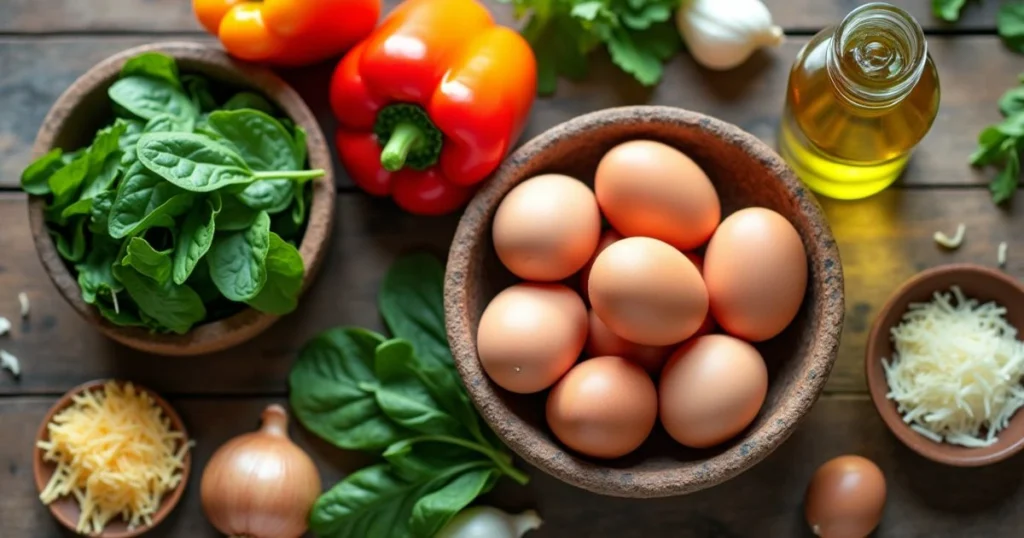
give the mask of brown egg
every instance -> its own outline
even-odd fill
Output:
[[[767,340],[779,334],[792,322],[801,307],[807,286],[808,272],[806,251],[797,230],[780,214],[764,208],[747,208],[730,215],[720,225],[709,243],[704,259],[704,278],[709,296],[712,315],[724,330],[742,339],[755,342]]]
[[[805,495],[805,516],[815,535],[824,538],[865,538],[877,527],[882,517],[887,494],[885,478],[878,466],[866,458],[855,455],[843,455],[824,463],[813,475]]]
[[[505,289],[492,299],[481,316],[477,334],[478,353],[482,367],[494,382],[507,390],[518,393],[534,393],[550,387],[570,369],[581,353],[587,337],[587,311],[578,294],[562,284],[521,283]]]
[[[661,369],[668,355],[672,351],[672,346],[648,346],[634,343],[620,337],[610,330],[591,309],[589,316],[589,331],[585,349],[588,356],[592,357],[607,356],[617,356],[625,358],[639,365],[652,375],[657,374]]]
[[[688,342],[672,354],[662,372],[659,387],[659,410],[661,422],[670,436],[683,445],[696,448],[708,448],[719,444],[737,435],[755,419],[766,397],[768,382],[766,366],[759,352],[752,345],[727,335],[706,335]]]
[[[601,217],[594,194],[587,185],[571,177],[555,174],[546,174],[528,179],[515,187],[504,197],[497,210],[492,227],[493,244],[500,260],[512,273],[526,280],[553,282],[564,279],[580,270],[594,254],[601,232]]]
[[[584,299],[585,303],[589,304],[589,300],[588,287],[589,277],[593,263],[597,256],[606,248],[613,243],[623,238],[623,236],[613,229],[606,229],[601,235],[593,256],[581,270],[579,274],[579,284],[582,298]]]
[[[693,160],[675,148],[659,142],[644,140],[636,140],[623,143],[611,149],[601,160],[595,175],[595,192],[602,212],[610,224],[626,237],[645,236],[661,240],[681,250],[689,250],[703,245],[711,236],[720,220],[721,210],[718,195],[706,174]]]
[[[708,296],[698,270],[681,252],[664,242],[646,237],[630,237],[616,242],[606,248],[596,259],[591,270],[588,287],[592,308],[606,325],[616,334],[630,341],[645,345],[660,346],[675,344],[693,335],[701,325],[708,311]]]
[[[713,333],[717,325],[713,317],[709,307],[709,310],[704,319],[701,325],[695,333],[689,338],[694,338]],[[684,252],[684,254],[695,266],[703,279],[703,257],[698,254],[691,252]]]
[[[614,458],[623,456],[638,448],[651,433],[657,418],[657,396],[655,386],[646,372],[636,364],[620,357],[605,356],[586,360],[573,367],[552,390],[547,400],[546,417],[551,430],[562,443],[579,452],[596,458]]]

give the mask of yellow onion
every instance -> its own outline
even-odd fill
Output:
[[[281,406],[275,404],[267,407],[262,414],[262,427],[257,431],[241,435],[227,442],[217,450],[204,470],[201,483],[202,506],[211,524],[221,532],[233,537],[262,538],[297,538],[306,532],[310,509],[321,492],[321,481],[315,464],[307,454],[290,440],[287,433],[288,415]]]

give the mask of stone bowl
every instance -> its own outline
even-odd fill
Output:
[[[41,493],[48,484],[56,469],[55,463],[44,460],[42,450],[37,447],[36,442],[49,440],[48,426],[56,414],[72,405],[73,398],[88,391],[100,391],[108,382],[113,381],[123,387],[126,381],[101,379],[88,382],[78,386],[65,393],[48,411],[40,425],[33,446],[33,474],[37,489]],[[174,509],[181,499],[191,473],[192,450],[188,449],[183,459],[182,478],[176,487],[168,492],[161,498],[159,507],[153,515],[151,524],[130,528],[127,522],[120,518],[116,518],[108,523],[95,538],[134,538],[150,531],[162,522]],[[64,496],[57,499],[48,506],[51,513],[61,524],[72,532],[76,530],[81,511],[80,506],[73,496]],[[148,394],[163,413],[170,425],[170,430],[183,433],[183,438],[178,446],[190,442],[187,431],[181,418],[172,406],[158,394],[147,388],[133,384],[134,388],[141,393]]]
[[[837,246],[819,204],[779,156],[763,142],[733,125],[695,112],[670,107],[638,106],[603,110],[572,119],[541,134],[514,152],[470,203],[460,222],[449,254],[445,286],[446,325],[455,363],[472,399],[488,424],[509,447],[531,464],[565,482],[601,494],[623,497],[648,498],[687,494],[725,482],[752,467],[783,443],[816,401],[836,360],[844,312],[843,278]],[[563,173],[591,183],[600,157],[615,145],[633,139],[652,139],[674,146],[693,158],[709,176],[721,199],[723,217],[749,205],[767,207],[787,217],[802,237],[808,256],[808,288],[802,308],[793,323],[780,336],[758,345],[769,370],[769,392],[760,413],[749,427],[732,440],[710,450],[689,449],[673,442],[659,426],[639,450],[616,460],[600,460],[581,455],[562,446],[545,425],[546,392],[527,395],[509,393],[488,380],[477,355],[476,331],[482,312],[494,294],[517,280],[499,263],[491,242],[491,223],[501,199],[519,182],[542,173]]]
[[[327,173],[313,182],[313,196],[306,229],[299,248],[306,269],[302,290],[306,290],[317,273],[329,244],[335,209],[335,188],[330,150],[314,115],[297,92],[269,69],[232,60],[223,50],[202,44],[187,42],[166,42],[143,45],[120,52],[93,66],[63,93],[49,111],[37,135],[33,149],[33,160],[56,148],[72,150],[88,145],[94,133],[112,118],[112,112],[106,90],[116,81],[124,61],[144,52],[160,52],[175,58],[182,72],[196,73],[237,89],[254,91],[266,97],[307,132],[308,159],[310,167],[324,169]],[[123,327],[112,324],[82,299],[76,276],[60,256],[46,226],[44,212],[46,201],[44,197],[30,196],[28,205],[30,224],[38,254],[46,271],[63,297],[77,313],[107,336],[127,346],[150,353],[172,356],[187,356],[211,353],[229,348],[251,339],[269,328],[279,318],[249,308],[227,318],[196,326],[185,335],[155,334],[143,328]]]

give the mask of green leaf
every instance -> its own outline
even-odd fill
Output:
[[[182,83],[190,97],[196,109],[202,112],[208,112],[217,108],[217,102],[210,90],[208,80],[200,76],[194,75],[185,75],[181,77]]]
[[[83,182],[89,171],[89,152],[87,151],[81,154],[68,164],[56,171],[48,180],[49,188],[55,198],[49,207],[57,209],[62,209],[77,199]]]
[[[215,238],[207,256],[213,281],[224,296],[232,301],[245,302],[254,299],[263,288],[267,280],[266,260],[270,245],[269,217],[265,212],[261,212],[251,226],[247,229],[219,235]]]
[[[646,31],[630,33],[637,47],[648,52],[663,62],[669,60],[682,49],[683,44],[677,29],[671,22],[652,24]]]
[[[102,236],[93,237],[93,243],[84,261],[75,265],[75,269],[78,275],[77,280],[82,293],[83,300],[89,304],[96,304],[98,294],[105,290],[111,294],[122,289],[122,285],[113,276],[112,267],[116,263],[119,251],[119,243]]]
[[[977,166],[982,166],[994,163],[1002,159],[1006,153],[1006,146],[1004,143],[1009,137],[998,128],[994,126],[989,126],[979,133],[978,147],[970,157],[970,164]]]
[[[424,253],[402,255],[392,264],[384,278],[378,296],[378,305],[382,316],[394,336],[408,340],[413,345],[418,359],[423,365],[451,368],[453,363],[448,344],[444,314],[443,294],[444,268],[435,256]]]
[[[1004,116],[1009,116],[1024,110],[1024,86],[1017,86],[1006,91],[1001,97],[998,102],[1000,111]]]
[[[238,199],[247,206],[258,211],[265,211],[270,214],[279,213],[291,207],[294,197],[297,183],[287,179],[273,179],[254,182],[249,185],[238,195]]]
[[[1024,112],[1020,112],[1011,115],[995,126],[996,128],[1006,136],[1015,138],[1024,137]]]
[[[376,382],[373,367],[375,350],[384,340],[383,336],[363,329],[353,328],[337,328],[323,332],[303,347],[289,377],[291,407],[299,421],[309,430],[339,448],[359,450],[379,450],[413,434],[392,422],[378,407],[373,393],[364,390],[360,384]]]
[[[235,149],[245,162],[252,170],[261,171],[286,170],[299,170],[300,166],[292,135],[278,120],[258,110],[243,109],[241,110],[222,110],[211,113],[208,120],[210,128],[221,136],[225,144]]]
[[[1003,169],[1000,172],[992,181],[989,186],[992,196],[993,202],[997,204],[1003,203],[1012,199],[1017,189],[1019,180],[1020,170],[1020,160],[1018,152],[1014,150],[1009,152]]]
[[[159,284],[165,284],[171,277],[171,251],[156,251],[144,237],[132,237],[127,244],[126,254],[120,263],[126,266],[131,266],[142,275],[151,278]]]
[[[102,192],[94,196],[91,202],[90,219],[89,230],[93,233],[105,236],[109,234],[109,216],[116,196],[116,192],[111,190]]]
[[[137,272],[134,268],[116,264],[113,270],[116,278],[123,284],[126,291],[139,307],[140,312],[150,317],[163,327],[177,334],[185,334],[197,323],[205,318],[206,310],[198,294],[188,286],[174,284],[168,281],[162,285]]]
[[[186,133],[168,133],[146,133],[140,138],[137,148],[138,158],[147,168],[178,187],[193,192],[209,192],[231,185],[251,183],[254,179],[253,173],[239,155],[226,146],[201,135]]]
[[[121,78],[138,76],[151,78],[163,81],[177,88],[181,88],[181,83],[179,77],[178,66],[173,58],[164,54],[153,52],[147,52],[136,56],[126,61],[121,71]]]
[[[590,0],[575,4],[570,11],[571,15],[577,18],[588,21],[595,21],[604,9],[604,2],[601,0]]]
[[[376,351],[375,370],[380,383],[366,389],[374,392],[378,404],[388,417],[398,424],[415,431],[426,434],[460,436],[463,431],[459,422],[440,407],[426,388],[413,373],[413,348],[406,340],[394,339],[381,344]]]
[[[21,178],[21,186],[23,190],[29,194],[40,196],[44,196],[50,193],[49,179],[54,173],[64,167],[65,164],[62,159],[62,149],[55,148],[33,162],[23,171]]]
[[[223,297],[211,278],[208,264],[204,257],[199,263],[193,271],[186,283],[196,291],[203,301],[204,305],[211,305],[214,301],[218,301],[235,305]]]
[[[181,118],[168,114],[161,114],[154,117],[147,122],[143,129],[143,133],[162,132],[180,132],[191,133],[195,125],[195,119],[191,117]]]
[[[114,124],[124,124],[125,130],[118,142],[120,150],[127,155],[134,159],[135,153],[135,147],[145,128],[146,122],[136,119],[130,119],[118,118]]]
[[[65,221],[71,217],[81,215],[91,215],[93,200],[88,198],[83,198],[63,209],[60,215],[62,220]]]
[[[55,230],[49,230],[50,235],[54,239],[58,253],[66,260],[73,263],[82,260],[85,254],[86,245],[85,230],[85,217],[77,217],[69,224],[68,229],[69,239],[65,234]]]
[[[659,82],[663,73],[662,61],[653,49],[644,48],[634,39],[632,34],[622,29],[613,29],[609,35],[607,45],[612,61],[624,71],[630,74],[638,81],[645,86],[653,86]]]
[[[415,437],[402,440],[392,444],[383,452],[382,457],[393,466],[395,472],[406,480],[416,480],[430,477],[436,475],[438,470],[474,461],[489,462],[488,458],[479,452],[446,441],[442,441],[420,437]]]
[[[260,95],[250,92],[239,92],[231,97],[221,108],[223,110],[233,110],[250,109],[260,111],[269,114],[275,114],[277,109],[265,98]]]
[[[947,22],[954,22],[958,20],[962,9],[967,0],[932,0],[932,11],[935,16]]]
[[[266,260],[267,281],[258,295],[247,303],[258,311],[276,315],[286,315],[297,308],[299,295],[302,287],[304,272],[303,260],[298,250],[293,246],[287,243],[275,233],[271,232],[270,237],[269,249]]]
[[[296,162],[298,167],[301,168],[305,166],[308,157],[307,134],[305,130],[301,127],[296,125],[293,129],[293,136],[295,151]]]
[[[214,193],[210,198],[192,208],[186,217],[176,240],[173,258],[173,275],[174,283],[181,284],[186,282],[199,262],[208,252],[213,242],[216,218],[221,209],[222,199],[218,193]]]
[[[522,31],[523,36],[530,42],[536,56],[538,73],[538,93],[544,95],[553,93],[556,89],[558,77],[563,76],[576,80],[584,78],[588,72],[587,56],[600,41],[575,18],[568,11],[562,12],[557,11],[546,15],[534,13]]]
[[[110,190],[115,184],[121,171],[121,155],[119,151],[115,151],[108,156],[101,169],[98,174],[90,178],[87,178],[81,194],[82,199],[87,200],[94,198],[102,192]]]
[[[184,213],[191,207],[193,196],[153,174],[140,163],[136,163],[132,168],[127,171],[114,200],[109,217],[109,234],[116,239],[143,232],[150,227],[168,227],[173,225],[173,218]]]
[[[296,183],[294,187],[295,191],[293,209],[291,214],[293,222],[297,227],[305,223],[307,216],[307,208],[310,204],[312,193],[312,189],[305,183]]]
[[[463,509],[479,496],[491,490],[501,474],[494,468],[476,468],[457,475],[441,488],[419,498],[414,505],[409,525],[413,536],[425,538],[432,538]]]
[[[137,117],[145,120],[149,120],[161,114],[170,114],[179,118],[188,118],[197,116],[198,112],[189,97],[181,90],[169,82],[144,76],[131,76],[122,78],[113,84],[108,91],[108,95],[113,102]]]
[[[218,232],[243,230],[249,228],[258,216],[260,212],[245,205],[236,196],[225,195],[223,198],[222,208],[216,219],[216,228]]]
[[[98,309],[102,316],[115,325],[127,327],[140,327],[149,328],[149,325],[141,319],[137,305],[126,295],[120,293],[116,308],[105,299],[104,301],[97,300],[94,306]],[[113,292],[105,292],[104,297],[108,295],[113,296]],[[110,303],[114,300],[110,299]]]
[[[1015,2],[1003,4],[1000,8],[997,14],[997,23],[998,33],[1007,47],[1016,52],[1024,52],[1024,3]]]

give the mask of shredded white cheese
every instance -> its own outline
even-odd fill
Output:
[[[935,232],[933,237],[936,242],[944,247],[951,249],[956,249],[961,245],[964,239],[966,228],[964,224],[960,223],[957,228],[955,235],[951,238],[947,236],[944,232],[940,231]]]
[[[8,369],[14,376],[16,378],[20,377],[21,370],[20,369],[20,362],[15,356],[4,350],[0,349],[0,369]]]
[[[8,319],[4,317],[0,317],[0,336],[8,333],[12,325]]]
[[[29,298],[25,292],[21,292],[18,294],[18,298],[20,305],[20,309],[22,318],[26,318],[29,314],[30,308]]]
[[[883,359],[884,372],[889,388],[888,398],[894,401],[904,421],[915,431],[932,440],[970,447],[983,447],[996,443],[998,433],[1005,428],[1014,413],[1024,405],[1024,344],[1017,339],[1017,330],[1005,320],[1006,309],[993,302],[983,304],[965,297],[955,285],[950,292],[935,293],[932,302],[911,304],[898,326],[890,329],[895,353],[891,360]]]
[[[1001,242],[998,247],[997,259],[999,267],[1004,267],[1007,261],[1007,256],[1008,246],[1007,242]]]

